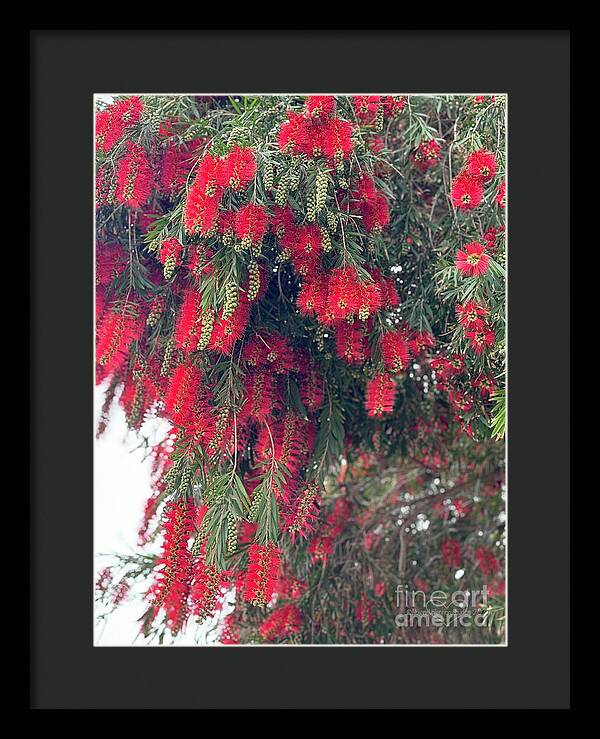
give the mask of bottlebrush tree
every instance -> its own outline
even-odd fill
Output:
[[[217,613],[220,643],[470,643],[502,641],[504,608],[505,108],[503,96],[314,96],[126,96],[98,106],[96,113],[96,380],[106,392],[98,432],[105,430],[113,401],[120,403],[130,427],[144,436],[145,422],[157,416],[169,422],[169,434],[152,449],[153,475],[139,533],[140,553],[118,555],[97,575],[100,618],[125,600],[139,598],[141,633],[146,639],[171,640]],[[486,626],[398,626],[398,589],[481,591],[486,586]]]

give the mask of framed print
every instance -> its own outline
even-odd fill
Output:
[[[568,285],[544,299],[541,290],[568,276],[568,32],[297,32],[235,31],[32,32],[32,183],[34,400],[32,527],[32,708],[568,708],[568,601],[543,617],[544,597],[558,579],[568,585],[568,420],[568,330]],[[552,128],[532,124],[534,98],[553,99]],[[160,688],[165,672],[179,675],[177,691]],[[550,377],[539,361],[557,343]],[[54,114],[60,79],[69,106]],[[549,61],[543,70],[522,64],[533,54]],[[556,669],[541,668],[551,647]],[[198,54],[219,64],[194,65]],[[549,220],[547,202],[560,202]],[[346,61],[323,66],[325,57]]]

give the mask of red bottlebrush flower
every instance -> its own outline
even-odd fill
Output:
[[[497,248],[496,243],[497,238],[505,231],[504,225],[498,228],[492,227],[486,230],[483,235],[483,238],[486,243],[486,249],[491,253],[495,253]]]
[[[315,317],[320,314],[324,310],[327,300],[327,285],[323,275],[317,274],[304,281],[297,297],[296,302],[300,313],[305,316],[310,317]]]
[[[299,389],[301,401],[309,411],[316,411],[322,406],[324,398],[324,383],[322,375],[314,363],[310,363],[305,374],[301,380]]]
[[[497,169],[497,162],[494,154],[483,150],[478,150],[470,154],[467,159],[465,170],[472,177],[480,178],[482,182],[487,182],[493,178]]]
[[[396,288],[394,278],[385,278],[378,269],[371,267],[367,267],[367,270],[371,275],[378,286],[381,294],[383,308],[390,309],[399,306],[400,302],[399,296]]]
[[[223,187],[238,191],[251,182],[256,173],[256,164],[254,152],[251,148],[241,148],[238,146],[234,146],[225,159],[220,164],[217,175],[219,184]]]
[[[265,620],[259,628],[259,633],[265,640],[272,641],[277,641],[300,631],[302,623],[302,618],[300,610],[293,604],[286,604],[275,609]]]
[[[192,582],[190,594],[190,598],[192,603],[192,611],[198,618],[201,621],[208,617],[212,617],[217,609],[219,599],[221,595],[221,578],[216,568],[212,565],[207,565],[202,554],[200,555],[193,564],[192,569]]]
[[[505,208],[507,203],[506,182],[503,180],[498,189],[497,196],[496,194],[495,200],[497,204],[500,208]]]
[[[375,121],[378,112],[382,106],[382,96],[368,96],[362,95],[360,96],[354,96],[353,100],[356,116],[363,123],[372,123]]]
[[[189,541],[195,530],[194,523],[196,508],[189,500],[178,500],[165,503],[162,551],[158,561],[158,567],[155,581],[148,594],[154,606],[163,606],[167,616],[167,622],[172,633],[180,631],[187,615],[187,604],[191,575],[191,554],[188,547]]]
[[[408,343],[414,356],[417,357],[427,350],[434,348],[436,343],[435,338],[432,334],[426,331],[420,332],[415,331],[411,333],[411,337]]]
[[[380,232],[389,222],[389,210],[387,200],[383,193],[378,191],[372,178],[366,175],[362,175],[359,180],[358,183],[351,196],[355,209],[361,214],[365,228],[369,232]]]
[[[279,131],[278,139],[279,146],[282,152],[291,153],[297,150],[298,140],[302,130],[305,125],[305,120],[303,116],[292,111],[287,111],[287,121],[283,123]]]
[[[314,95],[308,97],[306,101],[306,109],[308,114],[313,117],[326,117],[332,114],[335,109],[335,97],[328,95],[323,96],[321,95]]]
[[[288,338],[274,332],[265,332],[261,334],[257,334],[249,340],[244,348],[243,357],[251,366],[265,366],[277,373],[286,373],[292,370],[295,362],[294,357],[294,351],[289,342]]]
[[[221,160],[217,157],[212,156],[210,153],[206,153],[199,162],[196,175],[194,180],[193,187],[201,194],[209,198],[214,197],[219,190],[220,183],[218,181],[218,175],[220,170]]]
[[[127,146],[127,152],[119,161],[116,174],[117,184],[115,196],[118,201],[134,208],[142,207],[150,196],[154,183],[153,173],[145,149],[138,144],[128,141]]]
[[[433,358],[430,363],[431,368],[435,373],[438,384],[443,387],[451,378],[461,373],[464,368],[464,358],[460,355],[456,354],[449,358],[441,356]]]
[[[407,368],[410,358],[410,347],[408,342],[401,332],[395,331],[390,331],[381,338],[381,347],[384,364],[388,370],[396,374],[402,372]]]
[[[384,581],[380,581],[374,584],[374,593],[376,597],[382,597],[385,593],[385,589],[386,589]]]
[[[271,600],[279,572],[280,558],[281,552],[274,544],[262,545],[255,543],[250,546],[249,557],[249,564],[244,584],[244,598],[256,606],[265,607]]]
[[[334,269],[329,273],[327,307],[336,320],[343,320],[352,315],[356,314],[360,307],[360,300],[359,289],[360,281],[355,269],[350,267]]]
[[[248,324],[249,316],[249,303],[244,292],[240,297],[238,304],[232,315],[227,318],[223,318],[222,313],[216,318],[208,346],[209,349],[217,351],[226,355],[230,355],[236,342],[242,337]]]
[[[362,365],[370,358],[370,352],[366,333],[362,325],[343,323],[335,328],[335,338],[336,352],[338,356],[350,364]]]
[[[478,206],[481,202],[483,198],[483,185],[480,179],[472,176],[464,172],[462,172],[453,179],[451,190],[451,196],[453,204],[457,209],[469,210]]]
[[[379,416],[385,413],[390,413],[393,409],[397,387],[393,379],[387,373],[378,373],[366,383],[365,404],[369,416]]]
[[[181,262],[181,255],[183,250],[183,246],[177,239],[172,237],[163,241],[159,249],[158,258],[160,262],[164,267],[164,275],[167,280],[171,277],[176,266],[178,266]]]
[[[165,408],[171,420],[178,425],[185,425],[190,419],[193,412],[202,379],[202,372],[196,367],[185,364],[180,364],[175,369],[170,379],[169,386],[164,399]]]
[[[302,467],[306,462],[314,444],[315,428],[314,423],[302,419],[289,409],[284,416],[270,427],[264,426],[260,431],[256,446],[257,457],[266,465],[270,464],[273,459],[285,465],[288,473],[283,489],[279,487],[274,488],[275,497],[283,499],[284,503],[288,503],[290,496],[294,491],[296,486],[296,479]]]
[[[288,231],[290,238],[284,237],[282,242],[286,247],[290,249],[292,262],[297,273],[302,276],[313,275],[318,269],[323,250],[322,235],[319,227],[314,224],[307,224]]]
[[[262,206],[249,204],[242,207],[235,215],[234,230],[237,237],[242,241],[242,245],[247,248],[252,244],[261,244],[268,227],[268,221],[266,209]]]
[[[210,318],[203,310],[201,293],[192,287],[185,291],[173,337],[175,346],[188,352],[192,352],[204,347],[199,345],[203,340],[206,345],[213,330],[210,325]],[[210,329],[208,336],[204,335],[206,328]]]
[[[275,409],[275,395],[277,379],[271,372],[261,369],[257,369],[247,375],[244,381],[245,401],[242,407],[240,415],[240,422],[249,417],[261,421],[268,419],[272,416]]]
[[[234,211],[227,210],[220,212],[218,220],[218,230],[223,236],[223,242],[227,245],[233,245],[236,231],[236,219],[237,213]]]
[[[384,297],[380,287],[376,281],[366,282],[359,281],[357,284],[358,298],[357,296],[358,308],[358,317],[361,321],[365,321],[372,315],[382,308],[384,304]]]
[[[460,567],[462,561],[461,554],[461,550],[460,541],[453,539],[447,539],[442,543],[441,548],[443,560],[445,565],[458,568]]]
[[[323,154],[335,163],[340,163],[343,159],[347,158],[353,149],[352,137],[352,123],[338,118],[331,118],[323,125],[321,138]]]
[[[138,96],[120,99],[96,114],[96,149],[108,153],[121,138],[126,128],[135,125],[140,119],[143,112],[143,103]]]
[[[212,196],[206,195],[205,190],[205,184],[197,178],[190,188],[184,206],[184,224],[188,234],[194,234],[199,233],[206,236],[214,233],[216,229],[219,208],[221,197],[221,192],[218,188]]]
[[[495,343],[495,335],[493,330],[486,325],[483,325],[470,331],[465,332],[465,336],[470,342],[476,354],[481,354],[488,348],[492,348]]]
[[[495,390],[496,390],[497,384],[493,376],[482,373],[481,372],[471,383],[473,388],[479,390],[480,396],[484,399],[488,399]]]
[[[312,530],[319,511],[320,493],[319,487],[314,481],[303,487],[290,506],[290,512],[286,516],[286,527],[291,536],[293,542],[297,537],[306,538]]]
[[[489,314],[489,308],[474,301],[466,301],[465,304],[456,304],[456,312],[460,325],[468,329],[479,328],[485,324],[485,320]]]
[[[97,362],[104,370],[105,376],[121,368],[128,356],[130,344],[140,338],[143,327],[141,319],[133,315],[129,307],[123,307],[118,310],[106,312],[98,328],[96,355]]]
[[[458,250],[455,263],[461,273],[466,276],[481,276],[487,271],[490,259],[483,245],[477,242],[473,242],[465,245],[462,250]]]
[[[412,161],[417,168],[422,172],[426,171],[430,168],[435,166],[439,162],[441,155],[441,148],[438,142],[434,138],[420,143],[411,156]]]
[[[406,96],[384,96],[382,99],[383,108],[386,116],[393,116],[403,111],[407,102]]]
[[[453,408],[464,413],[471,410],[473,406],[473,399],[468,395],[458,390],[450,390],[448,393],[448,401]]]
[[[373,201],[366,202],[361,205],[361,210],[363,221],[365,228],[368,232],[380,232],[389,222],[389,210],[386,197],[380,192]]]
[[[500,568],[498,560],[490,550],[484,547],[479,547],[475,552],[475,556],[479,567],[482,573],[486,578],[494,575],[499,572]]]
[[[294,226],[294,213],[290,206],[288,205],[283,207],[279,206],[274,206],[273,215],[271,219],[271,226],[273,231],[279,240],[283,239],[290,228]]]

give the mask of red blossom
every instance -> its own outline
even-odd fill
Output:
[[[307,97],[306,101],[306,109],[309,115],[313,117],[326,117],[332,114],[335,109],[335,97],[328,95],[315,95]]]
[[[407,368],[410,358],[410,346],[404,335],[398,331],[389,331],[381,338],[381,346],[384,364],[389,371],[395,374],[401,373]]]
[[[180,349],[190,352],[198,350],[198,344],[202,336],[203,326],[205,315],[202,305],[202,294],[196,289],[192,287],[187,289],[184,293],[183,300],[180,308],[173,338],[175,346]]]
[[[244,292],[240,297],[238,304],[232,315],[227,318],[223,318],[222,312],[216,317],[208,346],[208,348],[226,355],[230,355],[236,342],[242,338],[248,324],[250,305]]]
[[[468,329],[478,328],[483,326],[490,310],[485,306],[480,304],[475,301],[469,300],[462,304],[456,304],[456,312],[460,325]]]
[[[496,195],[495,200],[497,204],[500,208],[505,208],[507,203],[506,182],[503,180],[499,187]]]
[[[303,282],[297,297],[296,301],[300,314],[310,317],[315,317],[323,312],[327,301],[327,283],[323,274],[317,274]]]
[[[414,331],[410,333],[409,345],[412,352],[415,357],[419,356],[428,349],[434,348],[436,344],[435,337],[430,332],[426,331],[418,332],[420,331]]]
[[[335,328],[335,338],[336,352],[338,356],[350,364],[362,365],[370,358],[370,353],[367,334],[362,326],[355,323],[349,324],[344,322]]]
[[[485,373],[479,373],[473,380],[471,384],[473,388],[479,390],[480,396],[484,399],[488,399],[495,390],[497,386],[497,384],[493,376]]]
[[[393,409],[397,389],[396,384],[390,375],[385,373],[378,373],[366,383],[365,404],[369,416],[379,416],[385,413],[390,413]]]
[[[457,252],[455,264],[461,273],[466,276],[481,276],[487,271],[489,264],[490,258],[484,246],[477,242],[470,242]]]
[[[465,336],[469,341],[476,354],[481,354],[488,348],[492,348],[495,343],[495,333],[490,327],[484,324],[472,330],[465,332]]]
[[[300,631],[302,623],[302,618],[300,610],[293,604],[287,604],[274,609],[272,612],[259,627],[259,633],[266,641],[275,641],[286,637]]]
[[[168,260],[172,260],[175,266],[180,264],[180,263],[183,246],[177,239],[172,237],[163,241],[158,252],[158,257],[161,264],[165,265]]]
[[[128,356],[130,344],[139,338],[143,329],[142,319],[133,315],[130,309],[125,306],[115,310],[106,312],[98,328],[96,352],[97,363],[103,368],[104,376],[112,373],[122,367]]]
[[[425,172],[430,168],[435,166],[439,162],[441,154],[441,148],[438,142],[434,139],[429,139],[431,140],[421,142],[412,154],[411,159],[415,165],[421,172]]]
[[[277,378],[271,372],[261,369],[256,369],[247,375],[244,382],[245,399],[240,412],[240,422],[247,418],[252,418],[261,421],[268,419],[272,416],[276,408],[275,399],[275,394],[277,383]]]
[[[247,204],[241,208],[235,215],[234,228],[235,235],[242,241],[247,241],[252,244],[260,244],[268,228],[268,221],[266,209],[262,206],[251,204]]]
[[[472,176],[465,172],[462,172],[453,179],[451,190],[451,196],[453,204],[456,208],[464,210],[469,210],[477,207],[482,201],[484,192],[483,185],[480,179]]]
[[[264,607],[269,603],[272,597],[279,571],[281,552],[274,544],[262,545],[255,543],[250,546],[249,557],[249,563],[244,584],[244,598],[255,605]]]
[[[133,208],[138,208],[143,206],[150,196],[154,183],[153,173],[145,149],[140,145],[127,141],[127,152],[118,162],[116,175],[117,183],[115,194],[116,200]]]
[[[484,150],[478,150],[470,154],[467,159],[465,170],[468,174],[476,178],[480,178],[482,182],[487,182],[493,178],[497,169],[497,162],[494,154]]]
[[[202,183],[198,184],[195,181],[190,188],[187,195],[184,206],[184,223],[187,233],[192,235],[198,233],[205,235],[213,234],[216,229],[218,215],[221,196],[220,190],[216,190],[212,196],[207,196],[203,190]]]
[[[169,386],[164,399],[165,409],[174,423],[184,425],[189,422],[193,413],[203,376],[201,370],[193,365],[181,364],[175,368],[170,378]]]
[[[225,188],[229,188],[235,191],[239,191],[252,181],[256,173],[256,163],[253,149],[234,146],[225,159],[221,161],[217,171],[217,179],[220,186]]]
[[[107,154],[122,137],[126,129],[136,124],[140,119],[143,112],[143,104],[140,97],[134,96],[118,100],[103,110],[96,113],[96,148]]]

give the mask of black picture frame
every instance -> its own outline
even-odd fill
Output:
[[[30,31],[31,113],[31,537],[31,652],[30,709],[275,709],[570,708],[569,696],[569,363],[570,189],[569,184],[570,34],[566,31],[44,31]],[[92,160],[93,92],[355,92],[508,93],[509,118],[509,464],[509,642],[507,647],[403,648],[93,648],[92,475],[93,435]]]

